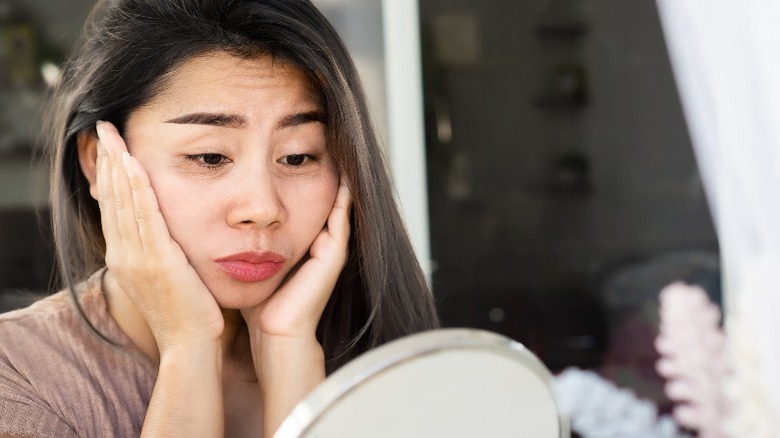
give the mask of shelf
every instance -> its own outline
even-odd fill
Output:
[[[589,197],[594,191],[593,184],[589,181],[575,182],[569,183],[550,181],[552,182],[532,184],[525,187],[527,191],[532,194],[551,198],[574,199],[583,199]]]
[[[539,96],[533,99],[533,103],[536,108],[547,110],[555,110],[559,109],[566,110],[573,110],[585,108],[589,103],[589,99],[588,95],[584,94],[582,95],[567,96],[545,95]]]
[[[569,40],[574,40],[583,37],[589,31],[587,24],[583,22],[572,22],[570,23],[554,23],[542,24],[535,27],[534,32],[537,37],[546,39]]]

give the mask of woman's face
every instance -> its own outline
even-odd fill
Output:
[[[221,307],[235,309],[251,307],[268,298],[307,252],[313,240],[323,228],[334,202],[339,182],[338,172],[327,148],[322,104],[315,89],[300,70],[270,57],[243,59],[222,52],[193,58],[173,72],[164,91],[130,116],[126,128],[125,138],[130,153],[140,161],[148,173],[170,233]]]

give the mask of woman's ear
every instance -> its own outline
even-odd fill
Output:
[[[89,183],[89,190],[92,197],[97,201],[98,195],[96,183],[97,177],[97,158],[99,143],[98,136],[84,129],[77,134],[77,142],[78,156],[81,169]]]

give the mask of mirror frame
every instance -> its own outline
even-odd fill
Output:
[[[477,349],[504,356],[522,364],[547,385],[551,398],[555,401],[552,385],[554,377],[537,357],[520,343],[504,336],[489,331],[473,329],[440,329],[414,334],[388,343],[366,353],[345,365],[331,375],[296,406],[277,431],[274,438],[298,438],[308,431],[329,409],[334,404],[351,392],[361,383],[409,360],[447,350]],[[568,423],[557,408],[559,438],[568,437]]]

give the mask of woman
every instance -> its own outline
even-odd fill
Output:
[[[27,436],[271,436],[293,406],[330,372],[366,350],[404,335],[438,326],[431,297],[400,219],[354,66],[334,30],[308,0],[112,0],[98,3],[82,47],[65,65],[52,110],[52,213],[57,255],[66,290],[25,309],[0,316],[0,435]]]

